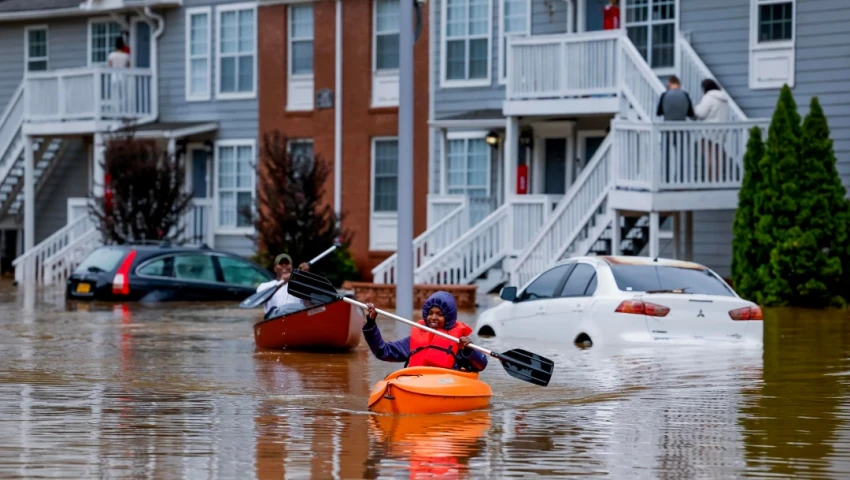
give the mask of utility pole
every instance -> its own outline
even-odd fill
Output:
[[[413,169],[413,141],[414,93],[413,88],[414,68],[414,33],[412,27],[414,0],[401,0],[399,14],[400,29],[399,34],[399,70],[398,149],[397,236],[396,294],[396,314],[404,318],[412,318],[413,304],[414,263],[413,258],[413,192],[414,188]]]

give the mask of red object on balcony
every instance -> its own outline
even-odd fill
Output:
[[[528,166],[524,164],[518,166],[517,173],[517,178],[516,193],[520,195],[527,194],[528,192]]]
[[[619,7],[609,4],[604,7],[603,20],[604,30],[612,30],[620,28],[620,11]]]

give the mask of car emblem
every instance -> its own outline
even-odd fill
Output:
[[[698,317],[705,317],[705,316],[702,309],[701,308],[697,316]]]

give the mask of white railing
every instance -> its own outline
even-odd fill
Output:
[[[689,95],[695,107],[701,100],[703,95],[701,83],[704,79],[712,79],[720,85],[720,83],[698,55],[685,37],[680,33],[678,37],[680,57],[679,67],[680,71],[679,75],[682,87]],[[746,121],[747,117],[730,95],[729,98],[729,113],[728,122]]]
[[[506,257],[521,248],[540,227],[552,212],[553,197],[546,195],[519,195],[513,197],[469,230],[414,272],[415,283],[428,284],[469,284]]]
[[[507,100],[512,100],[577,97],[591,95],[616,95],[618,91],[617,52],[619,39],[624,36],[618,31],[602,31],[578,34],[560,35],[546,35],[526,37],[516,37],[509,40],[507,63]]]
[[[205,244],[211,247],[214,243],[214,232],[213,228],[214,214],[214,202],[212,198],[193,198],[192,205],[183,217],[181,221],[181,225],[184,229],[182,233],[182,239],[189,244]]]
[[[724,123],[680,122],[647,123],[616,120],[612,121],[612,131],[615,138],[614,152],[617,187],[652,191],[726,189],[739,187],[743,176],[742,162],[751,128],[756,126],[762,129],[763,135],[769,124],[770,119],[752,119],[745,122]]]
[[[84,215],[62,228],[30,250],[14,260],[12,265],[15,269],[15,280],[20,283],[44,285],[47,280],[56,280],[51,270],[59,263],[50,258],[69,250],[76,243],[95,229],[94,219],[89,215]]]
[[[621,81],[621,87],[624,94],[632,106],[645,121],[651,121],[655,115],[658,102],[665,89],[661,81],[635,47],[629,38],[624,33],[620,38],[619,44]]]
[[[467,203],[467,195],[446,195],[428,194],[427,199],[427,224],[429,228],[441,220],[446,216],[450,214],[458,207]]]
[[[23,90],[24,86],[23,82],[17,88],[0,116],[0,173],[0,178],[3,178],[12,164],[19,154],[19,150],[22,145],[19,141],[23,117],[24,106],[23,101]]]
[[[24,90],[25,118],[27,122],[48,122],[70,120],[136,120],[157,117],[157,97],[156,82],[150,69],[116,69],[101,67],[86,68],[27,73]]]
[[[611,178],[612,138],[609,134],[571,187],[566,195],[516,260],[510,276],[511,284],[522,287],[552,262],[561,257],[595,214],[600,205],[605,199],[612,184]]]
[[[413,241],[414,270],[424,264],[427,260],[440,252],[462,235],[469,227],[469,214],[468,203],[465,196],[459,196],[460,203],[443,202],[444,198],[434,198],[435,202],[431,206],[435,211],[439,211],[441,216],[435,223]],[[396,279],[397,253],[394,253],[371,271],[374,283],[389,284],[394,284]],[[455,207],[447,213],[443,213],[443,205],[451,205]]]

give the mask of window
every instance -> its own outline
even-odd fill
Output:
[[[215,270],[212,257],[208,255],[179,255],[174,258],[174,277],[180,279],[198,281],[213,282],[217,281]]]
[[[790,87],[794,87],[795,77],[795,45],[796,35],[795,20],[796,0],[751,0],[750,51],[750,89],[778,88],[787,83]]]
[[[653,69],[675,67],[676,23],[676,13],[675,9],[677,0],[628,0],[626,5],[624,26],[626,27],[627,34],[641,54]]]
[[[250,213],[253,209],[255,191],[254,148],[253,141],[224,141],[218,143],[216,149],[216,161],[218,216],[218,227],[222,229],[249,228],[252,226]]]
[[[448,138],[447,143],[447,185],[449,194],[461,194],[465,193],[477,197],[485,197],[489,195],[490,148],[482,133],[481,137],[467,138]]]
[[[43,26],[37,27],[27,27],[25,30],[25,36],[26,70],[30,72],[48,70],[48,34],[47,27]]]
[[[95,250],[85,258],[75,270],[75,273],[111,272],[117,268],[121,260],[126,256],[128,252],[125,248],[119,247],[102,247]]]
[[[500,19],[499,71],[499,79],[500,83],[505,83],[507,78],[507,63],[509,39],[512,37],[520,37],[529,35],[530,31],[530,0],[501,0]]]
[[[218,259],[223,275],[224,283],[254,287],[270,280],[270,275],[265,275],[250,264],[230,257],[219,256]]]
[[[577,297],[586,296],[586,292],[591,281],[595,279],[596,272],[594,267],[590,265],[582,263],[578,263],[570,274],[565,284],[560,293],[559,297]]]
[[[375,11],[375,20],[374,63],[376,71],[389,71],[396,72],[399,67],[399,0],[376,0]]]
[[[373,144],[373,164],[372,169],[373,175],[372,202],[373,212],[380,213],[397,213],[398,163],[398,139],[374,139]]]
[[[169,259],[163,258],[148,263],[141,267],[137,272],[140,275],[152,276],[161,277],[165,277],[170,276],[167,272],[166,264]]]
[[[492,2],[485,0],[447,0],[443,15],[443,49],[445,62],[442,69],[442,83],[446,86],[459,86],[486,85],[490,83],[490,62],[491,8]]]
[[[245,98],[254,97],[256,89],[256,7],[242,4],[217,7],[218,17],[217,68],[218,73],[217,90],[217,97],[222,99]]]
[[[729,296],[734,295],[727,285],[709,271],[700,269],[665,266],[643,265],[611,265],[611,270],[620,291],[630,291],[640,292],[662,290],[675,290],[684,289],[684,294],[699,294]]]
[[[190,101],[195,100],[209,100],[211,95],[210,81],[211,73],[211,12],[210,7],[188,8],[186,14],[186,99]]]
[[[287,146],[289,152],[292,157],[293,165],[300,167],[305,167],[309,170],[312,166],[314,155],[314,145],[312,140],[308,139],[292,139],[288,141]]]
[[[545,272],[532,282],[519,297],[519,301],[524,301],[538,299],[544,299],[553,297],[556,289],[562,280],[570,265],[568,264],[557,266]]]
[[[121,27],[117,22],[105,20],[99,20],[89,22],[89,65],[104,65],[109,54],[114,48],[116,38],[122,35],[122,31]]]
[[[290,56],[289,69],[290,75],[313,75],[313,7],[310,3],[309,5],[289,6],[289,50]]]

